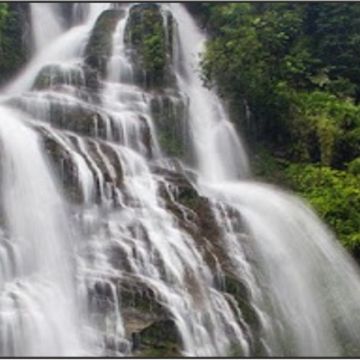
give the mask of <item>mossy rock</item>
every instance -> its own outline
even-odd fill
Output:
[[[133,336],[138,349],[135,353],[136,356],[143,357],[177,357],[181,355],[180,350],[180,340],[173,320],[168,319],[166,320],[162,320],[155,322],[137,334]]]
[[[168,311],[159,303],[154,292],[145,284],[131,274],[127,279],[126,275],[123,279],[109,278],[103,281],[99,279],[89,284],[88,292],[90,304],[96,312],[104,313],[113,310],[116,299],[120,306],[125,329],[125,334],[135,355],[146,356],[152,356],[152,354],[167,354],[172,355],[177,353],[179,346],[179,341],[174,322],[170,318]],[[111,350],[115,347],[114,345],[118,339],[108,338],[106,344],[107,350]]]
[[[13,98],[6,102],[7,104],[23,111],[27,113],[34,118],[48,122],[56,128],[67,130],[86,136],[107,139],[107,131],[108,127],[106,122],[112,120],[107,115],[96,110],[91,106],[87,106],[75,98],[71,102],[67,99],[58,94],[46,93],[42,98],[35,96]]]
[[[105,110],[96,106],[96,102],[86,103],[80,99],[67,97],[62,94],[51,92],[44,92],[40,98],[37,94],[30,93],[24,96],[12,98],[6,102],[7,105],[21,110],[29,114],[34,118],[48,122],[56,128],[67,130],[78,134],[84,136],[105,140],[110,140],[120,143],[124,143],[124,133],[120,126],[116,125],[116,119]],[[137,114],[137,119],[139,127],[137,130],[140,136],[141,152],[145,154],[148,158],[152,157],[154,149],[154,144],[151,131],[150,124],[144,116]],[[38,110],[43,108],[43,112]]]
[[[116,187],[121,187],[123,183],[123,173],[122,166],[120,162],[114,149],[110,146],[105,143],[89,139],[88,138],[87,143],[87,147],[90,153],[92,158],[102,172],[105,182],[110,183]],[[108,160],[111,164],[116,173],[111,174],[98,152],[98,148]]]
[[[91,67],[99,71],[103,78],[106,74],[106,68],[109,57],[112,51],[113,34],[116,28],[118,21],[125,15],[124,11],[111,9],[113,10],[107,10],[102,13],[97,20],[94,27],[88,43],[85,50],[85,63]]]
[[[72,161],[70,154],[57,142],[49,135],[45,129],[41,129],[40,132],[42,136],[43,146],[47,155],[49,159],[52,163],[56,173],[57,173],[57,178],[61,180],[63,187],[65,193],[69,200],[74,203],[83,203],[83,196],[79,182],[77,176],[77,170],[75,165]]]
[[[212,206],[206,197],[201,196],[189,180],[182,172],[180,166],[178,171],[173,171],[161,168],[153,168],[154,171],[164,177],[165,184],[160,184],[159,192],[168,211],[170,211],[177,220],[180,227],[192,236],[196,244],[201,251],[206,262],[211,269],[217,265],[216,261],[220,261],[225,267],[229,260],[223,246],[221,229],[212,210]],[[169,188],[168,183],[173,189],[171,196],[168,192]]]
[[[234,297],[238,303],[245,321],[253,330],[259,330],[260,323],[258,318],[255,312],[250,303],[249,295],[248,290],[245,285],[240,282],[240,281],[229,274],[226,274],[224,281],[224,290],[230,294],[234,296]]]
[[[177,172],[160,167],[154,167],[153,170],[158,174],[164,177],[165,181],[172,184],[176,189],[173,193],[173,197],[175,201],[188,208],[194,210],[197,208],[200,197],[197,191],[190,182],[181,172]],[[164,199],[165,201],[169,201],[169,194],[163,189],[160,194]]]
[[[39,73],[36,78],[33,86],[33,90],[44,90],[54,88],[54,87],[58,89],[60,85],[69,85],[80,88],[81,87],[87,87],[91,90],[97,90],[99,87],[99,82],[97,72],[93,69],[87,66],[64,67],[58,64],[54,64],[45,66]]]
[[[50,88],[57,85],[62,84],[69,84],[77,86],[82,86],[81,81],[82,79],[80,69],[73,68],[69,69],[64,68],[60,65],[54,64],[56,65],[48,65],[43,68],[39,73],[34,83],[33,88],[35,90],[40,90]]]
[[[64,191],[69,200],[74,203],[80,204],[84,202],[84,196],[80,182],[77,166],[73,161],[72,155],[47,132],[46,129],[41,128],[39,129],[45,150],[58,176],[62,183]],[[101,171],[105,182],[110,190],[114,206],[117,205],[116,189],[123,188],[123,169],[117,155],[112,147],[104,142],[86,139],[88,151],[93,160]],[[93,174],[95,184],[95,201],[99,203],[101,200],[100,184],[96,175],[96,171],[88,163],[89,169]],[[114,172],[110,173],[99,154],[100,150],[112,165]],[[69,139],[73,142],[74,147],[74,151],[80,150],[76,148],[76,141],[74,136],[69,135]]]
[[[257,314],[253,307],[249,296],[249,292],[245,285],[231,274],[232,273],[227,272],[224,277],[223,290],[224,291],[232,295],[236,301],[241,311],[242,316],[247,325],[250,329],[251,333],[251,339],[250,343],[251,353],[255,356],[266,356],[266,351],[260,341],[261,324]],[[244,356],[242,348],[236,344],[233,345],[228,356]]]
[[[187,122],[187,105],[182,97],[177,94],[167,93],[165,94],[158,94],[152,97],[150,104],[150,109],[157,133],[161,148],[168,156],[172,156],[185,159],[189,152],[190,145]]]
[[[134,277],[130,277],[128,280],[122,281],[121,288],[121,298],[122,306],[126,308],[134,308],[142,312],[155,314],[158,316],[165,316],[167,313],[163,307],[157,300],[155,292],[144,283]]]
[[[172,52],[172,42],[168,41],[170,32],[171,35],[173,31],[168,29],[172,27],[172,22],[167,21],[169,27],[165,29],[164,19],[159,5],[152,3],[135,4],[130,10],[129,17],[126,25],[125,34],[125,43],[131,51],[130,56],[133,64],[134,76],[134,80],[138,85],[143,86],[147,89],[154,88],[160,88],[175,83],[175,78],[171,68]]]
[[[103,139],[107,139],[107,127],[106,122],[110,120],[103,114],[90,108],[82,106],[80,102],[72,104],[61,103],[57,103],[54,101],[50,101],[50,123],[59,128],[72,131],[78,134],[93,137],[98,137]]]
[[[114,149],[108,143],[98,140],[94,140],[88,137],[85,141],[87,149],[93,161],[102,174],[105,184],[102,185],[106,188],[107,197],[111,200],[113,206],[115,207],[119,205],[116,193],[117,189],[122,189],[123,185],[123,172],[122,165]],[[102,192],[104,188],[100,189],[100,181],[94,168],[88,163],[89,168],[93,175],[96,189],[95,200],[97,203],[101,203],[102,199]],[[104,162],[102,157],[103,155],[113,167],[113,172],[108,168]],[[75,138],[70,136],[70,139],[77,150],[77,142]],[[98,151],[102,152],[101,156]],[[84,159],[87,163],[88,160]]]

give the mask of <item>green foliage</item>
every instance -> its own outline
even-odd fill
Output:
[[[360,69],[358,58],[358,43],[360,4],[322,4],[258,3],[230,3],[223,5],[214,3],[207,8],[208,23],[212,34],[203,57],[203,72],[206,83],[211,86],[216,84],[219,94],[229,101],[230,111],[234,119],[250,139],[263,144],[269,148],[283,153],[286,158],[297,161],[319,162],[339,168],[345,168],[347,163],[359,155],[359,109],[357,105],[359,90],[358,73]],[[244,121],[245,114],[240,105],[245,101],[250,106],[252,117]]]
[[[158,5],[154,4],[140,4],[132,8],[131,13],[127,27],[127,36],[126,40],[136,49],[137,55],[136,61],[140,64],[142,71],[146,71],[148,78],[148,82],[154,85],[162,84],[164,79],[167,63],[167,47],[165,30],[162,17]]]
[[[204,77],[209,85],[217,84],[220,94],[229,98],[232,103],[236,104],[245,99],[249,104],[255,118],[256,123],[254,136],[265,141],[271,137],[271,141],[277,144],[284,142],[288,137],[288,130],[286,124],[289,103],[287,98],[283,96],[282,87],[292,85],[303,86],[309,83],[309,78],[312,74],[313,60],[308,50],[303,44],[307,42],[298,36],[302,31],[302,14],[301,7],[296,7],[296,11],[288,4],[262,4],[247,4],[242,3],[215,7],[213,11],[217,12],[219,27],[218,34],[209,41],[203,59]]]
[[[8,5],[5,3],[0,3],[0,30],[2,30],[7,16],[8,16]]]
[[[162,25],[156,24],[153,32],[149,34],[144,38],[142,51],[144,59],[144,64],[147,71],[154,72],[162,72],[166,64],[166,59],[165,38]]]
[[[289,164],[287,160],[275,157],[266,149],[262,147],[256,149],[255,154],[252,160],[252,171],[255,177],[260,180],[268,182],[274,184],[274,185],[285,184],[286,182],[285,170]]]
[[[289,186],[307,199],[330,227],[334,230],[343,244],[349,249],[355,251],[359,251],[360,247],[360,177],[348,173],[344,171],[336,170],[326,167],[311,165],[292,164],[286,169],[285,173]]]
[[[158,95],[151,100],[150,107],[151,112],[157,132],[159,142],[161,149],[163,149],[167,155],[182,158],[186,153],[185,140],[181,134],[184,134],[185,129],[184,126],[184,121],[186,114],[186,107],[181,98],[164,95]]]
[[[360,176],[360,157],[358,157],[352,161],[348,164],[348,170],[351,174]]]
[[[10,3],[0,3],[0,83],[1,83],[7,80],[24,64],[26,55],[26,50],[22,44],[23,28],[23,19],[21,13],[22,9],[28,4]]]
[[[287,89],[287,98],[291,104],[289,115],[292,120],[291,131],[293,142],[289,149],[293,151],[292,156],[293,159],[303,161],[309,160],[314,161],[319,161],[324,165],[333,165],[339,167],[344,167],[344,164],[350,161],[359,155],[359,143],[360,137],[357,136],[357,132],[360,127],[360,106],[355,105],[351,99],[341,99],[330,93],[322,91],[302,92],[298,92]],[[342,147],[343,143],[347,144],[347,152]]]
[[[330,79],[346,79],[350,82],[355,85],[355,93],[357,100],[359,100],[360,90],[360,72],[359,61],[360,31],[360,6],[356,3],[343,3],[339,4],[323,3],[315,3],[306,5],[306,14],[307,32],[311,38],[310,48],[314,56],[320,60],[328,69],[328,75]]]

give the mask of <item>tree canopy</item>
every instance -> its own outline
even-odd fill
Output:
[[[207,85],[216,89],[229,108],[232,120],[241,129],[254,153],[254,168],[261,177],[271,181],[275,174],[265,162],[271,157],[281,176],[277,177],[281,185],[286,185],[307,198],[336,232],[344,244],[354,249],[360,247],[359,231],[360,227],[359,211],[360,201],[357,191],[360,187],[359,171],[360,164],[360,4],[354,3],[204,3],[188,6],[211,34],[202,61],[204,81]],[[319,184],[318,176],[325,180]]]

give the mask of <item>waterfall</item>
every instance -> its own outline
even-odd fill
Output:
[[[32,26],[36,51],[26,68],[4,90],[0,106],[1,215],[0,220],[0,349],[1,356],[104,356],[155,355],[152,351],[189,356],[342,356],[358,352],[360,279],[357,267],[327,228],[303,201],[274,187],[252,181],[245,148],[217,95],[203,86],[200,75],[199,52],[203,51],[206,37],[181,4],[139,4],[79,3],[72,9],[76,20],[65,30],[59,4],[31,3]],[[165,60],[167,68],[161,88],[153,88],[148,70],[139,67],[139,57],[131,40],[131,19],[144,6],[162,19],[168,54]],[[103,48],[97,44],[92,54],[90,45],[108,31]],[[106,22],[105,30],[94,35],[97,27]]]
[[[203,86],[199,71],[200,53],[204,50],[205,38],[184,8],[178,4],[172,4],[170,8],[177,21],[179,27],[180,45],[180,51],[183,56],[183,65],[178,64],[177,75],[180,88],[187,94],[190,99],[189,111],[191,135],[200,174],[206,181],[215,181],[228,180],[236,178],[244,178],[248,176],[249,170],[248,160],[243,146],[233,126],[229,121],[221,103],[215,94]],[[184,68],[184,75],[181,73]]]
[[[1,286],[0,307],[1,329],[0,352],[2,356],[31,356],[80,355],[85,353],[81,350],[74,296],[71,258],[72,246],[70,229],[65,214],[65,207],[41,151],[37,136],[18,119],[22,116],[11,110],[1,107],[0,114],[1,124],[0,128],[2,171],[2,200],[5,228],[1,237]]]
[[[225,229],[224,239],[235,256],[231,259],[237,267],[241,278],[245,265],[239,261],[238,253],[247,253],[255,260],[248,276],[249,286],[253,292],[253,300],[263,319],[263,337],[270,356],[283,352],[296,356],[340,356],[345,353],[343,347],[345,343],[356,344],[359,336],[358,298],[360,294],[359,275],[357,267],[314,213],[300,200],[275,188],[262,184],[242,182],[227,182],[209,186],[207,190],[213,197],[231,205],[241,213],[251,238],[240,243],[235,231],[229,224]],[[229,223],[228,215],[214,202],[214,206],[219,221]],[[346,300],[342,294],[347,294]]]
[[[344,356],[342,348],[344,342],[355,343],[359,340],[359,304],[358,299],[360,295],[359,271],[351,258],[345,252],[315,214],[305,204],[295,197],[265,184],[237,180],[246,175],[247,161],[239,140],[233,132],[223,111],[219,112],[222,106],[214,95],[202,90],[199,76],[194,69],[198,68],[191,59],[204,44],[205,37],[196,26],[195,22],[179,4],[171,4],[172,9],[179,25],[180,40],[183,47],[185,63],[189,66],[186,70],[187,79],[182,80],[184,89],[192,88],[193,93],[202,93],[203,106],[197,104],[190,108],[190,117],[194,124],[194,142],[207,144],[204,148],[196,144],[199,161],[199,170],[203,172],[202,190],[211,198],[222,201],[237,209],[242,216],[251,238],[246,244],[256,265],[251,267],[252,274],[248,278],[248,286],[254,291],[254,302],[264,321],[264,339],[269,356],[277,356],[284,351],[293,356]],[[228,251],[236,253],[232,260],[237,267],[239,278],[251,268],[243,263],[245,249],[235,231],[230,225],[225,230],[224,238],[228,245]],[[219,222],[229,223],[228,214],[220,212],[215,201],[214,208]],[[210,109],[213,102],[218,108]],[[213,128],[217,135],[210,134]],[[342,294],[347,294],[347,300],[343,298]],[[256,287],[261,289],[260,295]]]
[[[35,50],[38,51],[42,48],[48,45],[50,42],[55,40],[64,30],[56,7],[60,5],[51,3],[47,3],[39,4],[35,3],[30,5],[31,16],[31,20],[33,32]]]
[[[36,77],[41,69],[45,66],[51,64],[72,65],[78,63],[81,59],[82,52],[93,26],[97,16],[109,6],[109,4],[103,3],[92,3],[84,22],[65,31],[61,32],[60,25],[57,20],[60,16],[59,12],[59,8],[53,8],[57,4],[48,3],[31,3],[32,23],[33,30],[37,51],[28,65],[18,77],[4,89],[5,94],[18,94],[31,89]],[[39,19],[45,18],[47,22],[51,18],[51,25],[49,34],[50,39],[44,31],[44,24],[39,25]],[[41,16],[38,16],[40,12]]]

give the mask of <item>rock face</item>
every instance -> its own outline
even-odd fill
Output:
[[[156,94],[151,98],[150,108],[151,114],[158,131],[158,138],[162,149],[170,156],[181,158],[187,157],[190,148],[187,121],[187,99],[183,97],[177,92],[173,90],[162,94]]]
[[[45,90],[54,88],[56,89],[62,86],[74,86],[78,88],[87,88],[90,90],[97,90],[99,87],[98,76],[97,71],[92,68],[88,66],[80,65],[82,66],[70,66],[64,67],[58,64],[54,65],[48,65],[43,68],[38,75],[35,80],[33,87],[34,90]]]
[[[62,181],[65,192],[68,198],[72,203],[83,204],[86,196],[83,192],[82,186],[79,182],[79,170],[74,162],[73,154],[76,150],[78,146],[78,138],[69,136],[70,143],[69,148],[65,148],[60,141],[45,129],[40,130],[42,135],[43,145],[47,154],[50,159],[56,166],[54,166],[57,172],[57,177]],[[96,142],[90,139],[84,139],[84,144],[95,165],[101,172],[103,177],[103,181],[107,184],[107,188],[114,194],[116,190],[118,188],[122,188],[123,178],[123,171],[122,166],[113,148],[104,142]],[[95,202],[100,203],[101,199],[101,195],[100,180],[93,165],[92,169],[94,178],[96,179],[96,193],[94,195]],[[106,156],[111,163],[113,171],[109,170],[103,162],[102,156]],[[113,206],[117,205],[114,195],[113,200]]]
[[[95,69],[99,71],[102,76],[104,77],[106,73],[106,67],[108,59],[111,54],[112,46],[112,36],[118,22],[120,18],[124,16],[124,12],[121,10],[107,10],[102,13],[97,20],[92,32],[91,36],[86,48],[85,53],[85,60],[86,64]]]
[[[141,331],[138,338],[140,340],[139,344],[140,350],[137,355],[141,356],[154,357],[159,356],[163,357],[172,356],[179,356],[181,355],[178,344],[179,342],[178,335],[173,321],[169,319],[155,322]]]
[[[188,142],[187,107],[188,98],[178,92],[174,70],[174,41],[176,26],[171,14],[160,9],[159,4],[143,4],[133,5],[130,10],[125,30],[125,43],[132,66],[133,82],[142,88],[150,94],[150,112],[156,128],[160,145],[164,152],[169,156],[185,158],[189,155],[190,147]]]
[[[149,3],[151,4],[142,4],[136,5],[131,8],[128,20],[126,27],[125,42],[131,49],[131,58],[134,65],[134,74],[135,82],[147,88],[162,88],[174,83],[174,74],[172,73],[171,64],[172,45],[166,40],[171,37],[172,28],[171,23],[169,29],[165,25],[164,18],[158,5]]]

